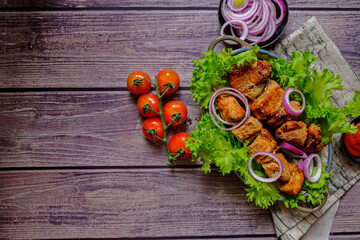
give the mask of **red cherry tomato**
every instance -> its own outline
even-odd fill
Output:
[[[186,148],[185,144],[184,144],[187,139],[190,135],[190,134],[185,132],[182,132],[175,134],[170,140],[168,144],[170,153],[174,157],[178,155],[181,156],[178,158],[182,159],[186,159],[191,157],[192,155],[190,152],[190,150]]]
[[[163,114],[166,125],[168,125],[174,118],[174,122],[171,123],[171,126],[176,126],[180,125],[185,122],[185,121],[187,117],[187,108],[184,103],[183,103],[180,101],[169,101],[163,108]]]
[[[151,83],[145,80],[143,80],[144,78],[150,81],[151,81],[150,76],[144,72],[139,71],[135,71],[131,73],[130,73],[127,79],[127,87],[132,94],[141,95],[146,93],[150,91],[151,87]]]
[[[160,141],[159,137],[160,138],[164,138],[164,131],[161,119],[157,117],[150,117],[152,118],[148,118],[143,122],[142,129],[144,136],[149,139],[155,141]]]
[[[358,123],[356,123],[355,126],[357,126],[358,130],[355,134],[350,134],[348,133],[344,135],[344,141],[346,148],[350,154],[356,157],[360,157],[360,122]]]
[[[156,95],[151,93],[147,93],[140,96],[137,103],[137,107],[141,115],[145,117],[154,117],[158,115],[157,113],[150,109],[150,107],[154,109],[155,111],[159,112],[159,104],[158,99]]]
[[[171,94],[179,88],[180,84],[180,78],[177,72],[171,69],[164,69],[160,71],[157,76],[157,82],[159,89],[160,93],[162,93],[167,89],[168,85],[169,85],[173,86],[164,94],[167,95]]]

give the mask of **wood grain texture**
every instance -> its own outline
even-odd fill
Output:
[[[360,235],[359,223],[360,221],[360,212],[357,210],[359,206],[359,193],[356,192],[360,185],[360,182],[356,182],[358,183],[355,185],[341,198],[339,207],[336,215],[333,222],[332,229],[338,229],[331,232],[337,231],[335,233],[344,233],[348,231],[356,233]],[[342,229],[342,226],[346,226],[348,230]],[[342,238],[345,239],[347,238]]]
[[[34,1],[12,0],[0,0],[0,7],[5,8],[55,8],[57,9],[68,8],[124,8],[128,7],[145,8],[174,8],[209,7],[213,8],[218,7],[219,0],[202,1],[180,0],[172,0],[168,1],[164,0],[145,0],[141,1],[137,0],[95,0],[55,0],[51,1],[43,0]],[[304,0],[288,0],[289,8],[359,8],[359,4],[357,0],[340,1],[332,0],[319,0],[311,2]]]
[[[271,238],[275,236],[269,211],[256,207],[246,200],[244,186],[236,176],[232,175],[222,176],[219,172],[208,175],[203,174],[200,169],[167,169],[135,170],[114,170],[94,171],[90,170],[46,171],[18,171],[0,172],[0,238],[8,239],[53,238],[97,238],[146,237],[150,238],[161,237],[187,237],[246,236],[267,235]]]
[[[332,235],[331,233],[330,238],[330,240],[356,240],[360,239],[360,235],[359,234],[349,235]]]
[[[20,238],[24,239],[35,238],[72,238],[101,237],[105,238],[134,237],[191,237],[201,236],[210,238],[212,236],[254,238],[258,235],[266,236],[270,239],[275,236],[271,218],[268,210],[261,209],[246,201],[244,186],[234,175],[223,176],[219,173],[204,174],[198,169],[173,169],[167,168],[143,170],[139,169],[121,170],[63,170],[41,171],[0,171],[0,223],[1,227],[0,238],[13,239]],[[358,183],[344,196],[332,228],[332,234],[354,232],[358,231],[357,225],[360,213],[360,206],[351,202],[360,192],[360,183]],[[343,210],[351,206],[351,214]]]
[[[179,72],[182,81],[180,86],[188,86],[193,68],[192,60],[200,58],[201,52],[205,52],[211,40],[218,36],[219,29],[216,10],[192,11],[179,10],[169,11],[162,10],[146,11],[95,11],[25,12],[20,15],[16,12],[8,12],[0,14],[0,27],[3,31],[0,35],[0,88],[71,88],[124,87],[126,78],[132,70],[143,70],[153,77],[163,68],[172,68]],[[358,56],[360,30],[358,26],[360,22],[360,12],[354,11],[291,11],[289,22],[283,37],[287,36],[308,20],[311,16],[315,15],[330,37],[334,41],[357,74],[360,74],[360,67],[358,63]]]
[[[56,92],[0,93],[0,167],[32,167],[89,166],[166,166],[167,158],[164,144],[155,144],[145,139],[141,130],[144,119],[139,114],[136,105],[137,97],[132,95],[127,91],[119,92]],[[188,108],[188,120],[182,127],[168,131],[170,137],[175,133],[181,131],[189,132],[194,129],[196,124],[200,119],[203,112],[191,99],[190,91],[180,91],[170,98],[166,98],[164,102],[177,99],[185,103]],[[178,160],[175,164],[192,164],[190,160]]]

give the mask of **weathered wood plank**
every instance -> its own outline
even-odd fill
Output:
[[[134,70],[143,70],[153,77],[163,68],[172,68],[178,71],[182,80],[181,86],[187,86],[191,77],[192,59],[198,59],[202,52],[206,50],[211,40],[218,36],[219,29],[216,10],[193,11],[177,10],[171,11],[157,10],[155,11],[142,11],[77,11],[53,12],[49,11],[41,12],[8,12],[0,14],[0,80],[0,88],[46,88],[51,87],[55,88],[112,87],[124,87],[127,75]],[[358,51],[359,47],[358,37],[360,33],[360,12],[354,11],[292,11],[289,22],[283,37],[288,35],[298,28],[312,16],[316,16],[330,37],[337,45],[357,74],[360,74],[359,57]]]
[[[360,182],[358,182],[341,198],[339,207],[337,213],[334,218],[332,229],[332,232],[340,233],[344,233],[348,231],[350,232],[354,232],[360,235],[359,222],[360,222],[359,199]],[[342,228],[346,225],[346,230]],[[340,239],[346,239],[345,237]]]
[[[360,239],[360,235],[359,234],[349,235],[332,235],[331,233],[330,238],[330,240],[356,240]]]
[[[144,119],[139,114],[136,105],[137,97],[132,95],[127,91],[119,92],[52,92],[0,93],[0,167],[89,166],[166,166],[166,152],[164,144],[155,144],[145,139],[141,130]],[[170,136],[176,132],[183,131],[190,132],[201,118],[202,111],[191,99],[190,91],[181,91],[165,101],[178,99],[184,102],[188,108],[188,121],[180,128],[169,132]],[[191,164],[191,160],[181,160],[176,164]]]
[[[234,237],[264,235],[274,236],[273,224],[268,210],[261,209],[246,201],[244,186],[234,175],[223,176],[219,173],[204,174],[198,169],[134,169],[132,170],[74,170],[30,171],[0,171],[0,224],[1,228],[0,237],[8,239],[55,238],[59,236],[63,238],[109,237],[168,237],[225,236]],[[357,183],[343,198],[332,228],[332,234],[357,232],[360,209],[359,204],[352,203],[354,197],[360,195],[360,183]],[[351,204],[351,214],[342,211]],[[345,223],[339,219],[347,219]]]
[[[220,236],[237,236],[266,235],[275,236],[272,221],[269,211],[254,206],[254,203],[247,202],[244,186],[238,178],[233,175],[223,176],[219,173],[205,175],[198,169],[152,169],[150,170],[111,170],[95,171],[91,170],[38,171],[18,171],[0,172],[0,238],[11,239],[77,238],[163,237]]]
[[[172,8],[187,7],[185,8],[194,7],[209,7],[213,8],[218,7],[219,0],[202,1],[180,0],[173,0],[169,1],[163,0],[155,0],[157,1],[149,0],[138,1],[130,0],[96,0],[98,1],[90,0],[84,0],[80,1],[76,0],[58,0],[50,1],[42,0],[34,1],[12,0],[11,1],[5,0],[0,0],[0,7],[3,8],[55,8],[59,9],[64,8],[115,8],[133,7],[144,8],[146,7],[151,8],[161,7]],[[321,0],[315,1],[299,0],[288,1],[290,8],[360,8],[357,0],[344,0],[340,1],[332,0]]]

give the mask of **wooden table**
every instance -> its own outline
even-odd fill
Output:
[[[276,239],[270,212],[247,202],[243,183],[234,175],[223,176],[215,171],[209,175],[202,174],[199,163],[179,160],[174,168],[167,167],[165,148],[145,140],[141,132],[142,119],[136,109],[136,98],[127,91],[125,81],[130,71],[141,70],[154,77],[162,68],[174,68],[181,76],[181,90],[173,97],[185,102],[189,109],[189,120],[183,130],[189,132],[194,128],[202,113],[192,101],[188,86],[192,69],[192,59],[197,59],[207,48],[211,40],[220,35],[217,14],[218,1],[160,0],[97,0],[60,0],[44,1],[0,0],[0,195],[0,238],[70,238],[205,239]],[[356,73],[360,75],[360,27],[360,5],[358,0],[289,0],[290,12],[289,23],[283,36],[287,36],[304,23],[312,16],[316,16],[330,37],[337,45]],[[342,199],[332,227],[331,239],[360,239],[360,206],[359,202],[360,183],[357,183]]]

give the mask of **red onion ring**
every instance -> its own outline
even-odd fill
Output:
[[[299,168],[303,171],[305,178],[312,183],[318,182],[319,181],[322,174],[322,162],[320,156],[317,154],[311,154],[303,161],[304,160],[299,160],[298,163]],[[314,157],[317,158],[317,166],[318,168],[316,173],[315,176],[311,176],[313,175],[314,163],[313,159]],[[312,164],[309,163],[311,162]]]
[[[267,25],[270,15],[269,8],[265,7],[261,9],[257,12],[262,14],[256,14],[253,16],[258,18],[256,19],[261,19],[259,20],[261,21],[256,24],[249,24],[250,29],[248,33],[256,35],[261,33],[264,32],[265,29]],[[265,0],[263,4],[267,4]]]
[[[234,5],[234,1],[229,1],[227,4],[227,5],[229,8],[230,9],[233,11],[240,11],[244,9],[248,6],[249,1],[247,0],[245,0],[243,4],[239,7],[237,7]]]
[[[231,23],[239,23],[242,27],[243,32],[242,33],[240,38],[241,40],[245,40],[248,34],[248,28],[245,22],[241,20],[230,20],[223,24],[221,28],[220,33],[221,36],[224,35],[224,30],[226,26],[230,24],[231,26],[235,25]]]
[[[273,182],[274,182],[279,179],[283,171],[283,165],[280,159],[274,154],[267,152],[258,152],[254,154],[253,154],[249,160],[248,163],[248,169],[251,175],[257,180],[268,183]],[[252,160],[259,155],[265,155],[270,157],[274,159],[279,165],[280,169],[279,173],[275,176],[271,178],[264,178],[257,175],[252,168]]]
[[[237,128],[243,124],[247,119],[250,115],[250,108],[247,100],[245,96],[239,91],[233,88],[227,87],[226,88],[222,88],[216,91],[212,96],[209,102],[209,110],[210,116],[212,120],[216,126],[217,127],[222,130],[229,131]],[[220,94],[229,94],[236,97],[242,101],[245,107],[245,114],[244,118],[240,121],[236,123],[231,123],[224,120],[219,116],[217,114],[214,106],[215,100]],[[217,120],[227,125],[233,125],[232,127],[228,128],[224,128],[219,125],[214,118],[214,115]]]
[[[293,157],[298,158],[306,158],[308,157],[306,153],[294,146],[286,142],[281,142],[280,145],[279,145],[283,152],[284,152]]]
[[[283,95],[283,103],[285,111],[290,115],[293,116],[297,117],[301,115],[303,112],[305,108],[305,98],[303,94],[300,90],[293,87],[290,87],[286,89]],[[299,93],[302,98],[303,104],[302,108],[300,110],[296,110],[292,108],[289,97],[292,92],[296,92]]]
[[[278,19],[277,17],[275,22],[277,26],[285,19],[286,7],[283,1],[281,0],[275,0],[277,1],[273,1],[271,2],[277,4],[280,8],[281,9],[279,18]]]

